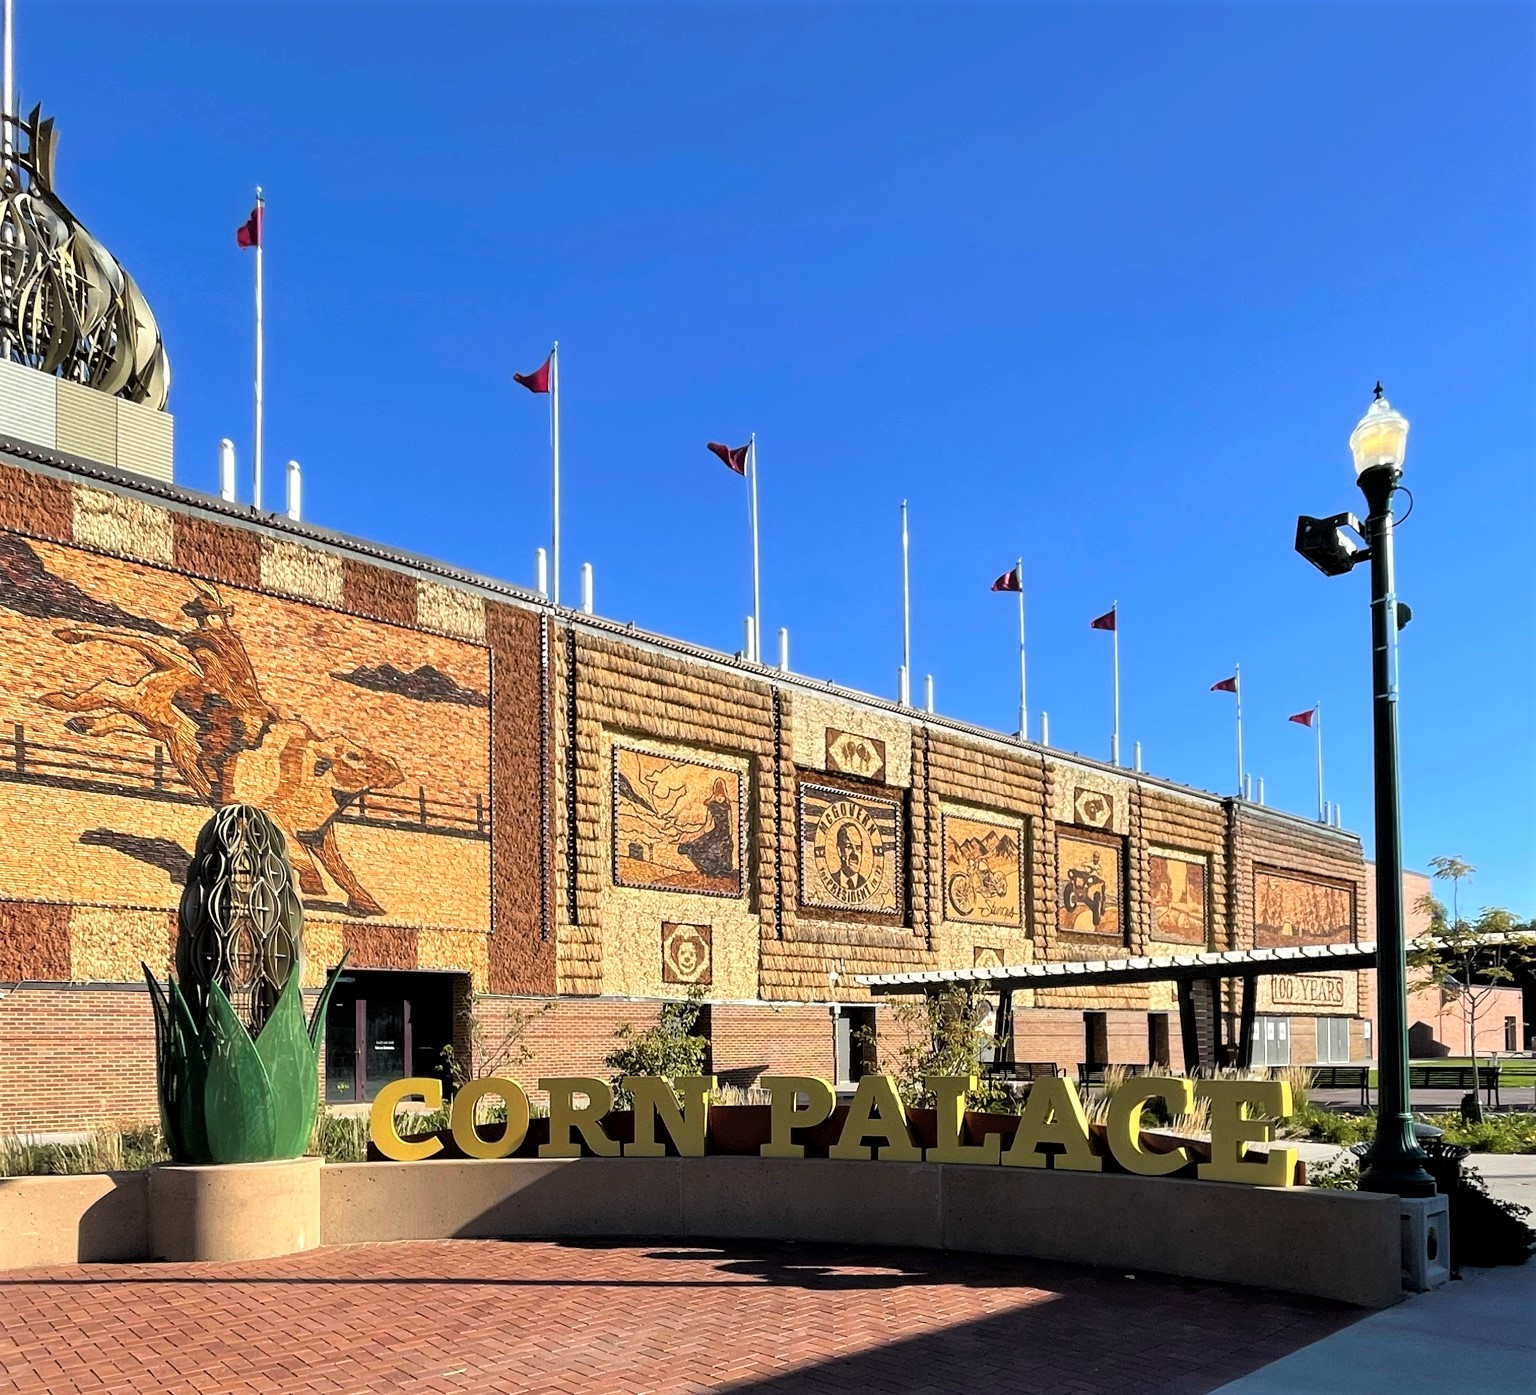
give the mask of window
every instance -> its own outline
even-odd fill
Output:
[[[1350,1055],[1349,1040],[1349,1019],[1340,1017],[1321,1017],[1316,1019],[1316,1062],[1321,1063],[1347,1063]]]
[[[1516,1018],[1512,1016],[1505,1016],[1504,1021],[1504,1051],[1513,1052],[1517,1050],[1517,1025]]]
[[[1276,1066],[1290,1064],[1289,1018],[1260,1016],[1255,1018],[1252,1048],[1252,1065]]]

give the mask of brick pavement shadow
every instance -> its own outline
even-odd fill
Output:
[[[175,1374],[199,1380],[237,1360],[217,1325],[232,1321],[262,1332],[277,1313],[288,1324],[302,1311],[309,1355],[296,1364],[289,1342],[240,1346],[241,1392],[335,1389],[503,1392],[725,1391],[745,1395],[1008,1389],[1050,1395],[1202,1395],[1354,1322],[1362,1313],[1339,1305],[1245,1288],[1027,1259],[905,1249],[770,1241],[631,1239],[403,1242],[317,1250],[275,1261],[212,1265],[85,1265],[0,1279],[0,1313],[29,1313],[18,1328],[32,1337],[17,1390],[52,1394],[155,1388]],[[144,1342],[148,1313],[178,1313],[184,1325],[164,1351]],[[452,1365],[456,1384],[423,1377],[435,1364]],[[112,1368],[105,1386],[91,1374],[101,1360]],[[61,1360],[90,1377],[65,1380]]]
[[[847,1291],[904,1287],[918,1281],[926,1285],[955,1285],[967,1287],[1037,1287],[1017,1276],[1022,1261],[966,1255],[964,1269],[943,1251],[850,1247],[842,1249],[821,1244],[798,1244],[794,1242],[750,1242],[702,1239],[696,1243],[646,1251],[646,1258],[664,1261],[698,1261],[718,1273],[758,1279],[768,1283],[811,1290]],[[562,1248],[600,1251],[625,1242],[567,1239],[560,1242]]]
[[[992,1257],[877,1249],[840,1250],[818,1245],[720,1243],[716,1246],[648,1252],[649,1259],[703,1261],[720,1272],[759,1278],[765,1283],[831,1291],[949,1285],[1013,1295],[1003,1312],[869,1345],[845,1355],[810,1361],[778,1373],[713,1386],[732,1395],[809,1395],[813,1392],[882,1392],[899,1395],[996,1387],[1044,1395],[1077,1395],[1112,1391],[1117,1395],[1202,1395],[1357,1321],[1363,1312],[1324,1301],[1158,1276],[1141,1277],[1082,1266]],[[879,1269],[878,1273],[849,1273],[848,1268]],[[687,1373],[694,1381],[709,1374],[698,1370]]]

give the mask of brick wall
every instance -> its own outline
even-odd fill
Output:
[[[153,1009],[144,988],[96,988],[25,984],[0,995],[0,1131],[70,1131],[118,1122],[144,1122],[157,1118]]]
[[[1471,1026],[1462,1001],[1445,996],[1439,988],[1431,986],[1410,994],[1408,1004],[1410,1054],[1413,1059],[1431,1059],[1442,1056],[1465,1056],[1469,1054]],[[1475,1024],[1477,1050],[1480,1056],[1506,1050],[1505,1018],[1513,1018],[1516,1026],[1515,1049],[1523,1049],[1523,994],[1520,988],[1491,988],[1480,991]]]
[[[816,1005],[759,1005],[731,1003],[712,1007],[712,1066],[716,1076],[742,1086],[750,1085],[762,1074],[803,1074],[832,1079],[835,1073],[833,1017],[827,1007]]]

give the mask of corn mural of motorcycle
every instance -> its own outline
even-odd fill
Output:
[[[976,913],[979,901],[983,914],[992,915],[1008,905],[1009,897],[1009,884],[1006,876],[992,872],[986,858],[971,859],[966,871],[953,874],[947,884],[946,893],[950,904],[961,917],[969,917]]]

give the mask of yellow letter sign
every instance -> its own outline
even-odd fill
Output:
[[[370,1137],[381,1154],[393,1161],[417,1161],[429,1158],[443,1150],[441,1140],[431,1138],[418,1143],[408,1143],[400,1137],[395,1125],[395,1110],[404,1099],[418,1095],[430,1111],[443,1106],[442,1082],[434,1077],[410,1077],[391,1082],[381,1089],[373,1102],[370,1113]]]
[[[770,1141],[759,1148],[760,1156],[775,1158],[804,1158],[805,1146],[792,1141],[793,1130],[812,1127],[823,1122],[831,1116],[836,1100],[835,1093],[830,1083],[823,1079],[805,1076],[762,1076],[758,1083],[770,1092]],[[798,1096],[807,1095],[807,1108],[799,1109]]]
[[[880,1140],[882,1144],[876,1155],[880,1161],[921,1162],[921,1150],[913,1143],[907,1126],[904,1108],[890,1075],[866,1075],[860,1079],[839,1140],[829,1150],[829,1158],[844,1160],[869,1160],[872,1150],[863,1140],[868,1137]]]
[[[1271,1141],[1273,1133],[1272,1119],[1288,1117],[1293,1111],[1289,1082],[1268,1080],[1210,1080],[1197,1081],[1196,1092],[1210,1101],[1211,1162],[1198,1166],[1199,1179],[1282,1187],[1294,1186],[1296,1150],[1271,1147],[1266,1161],[1248,1162],[1242,1159],[1243,1143]],[[1248,1112],[1248,1105],[1263,1112],[1269,1119],[1255,1119]]]

